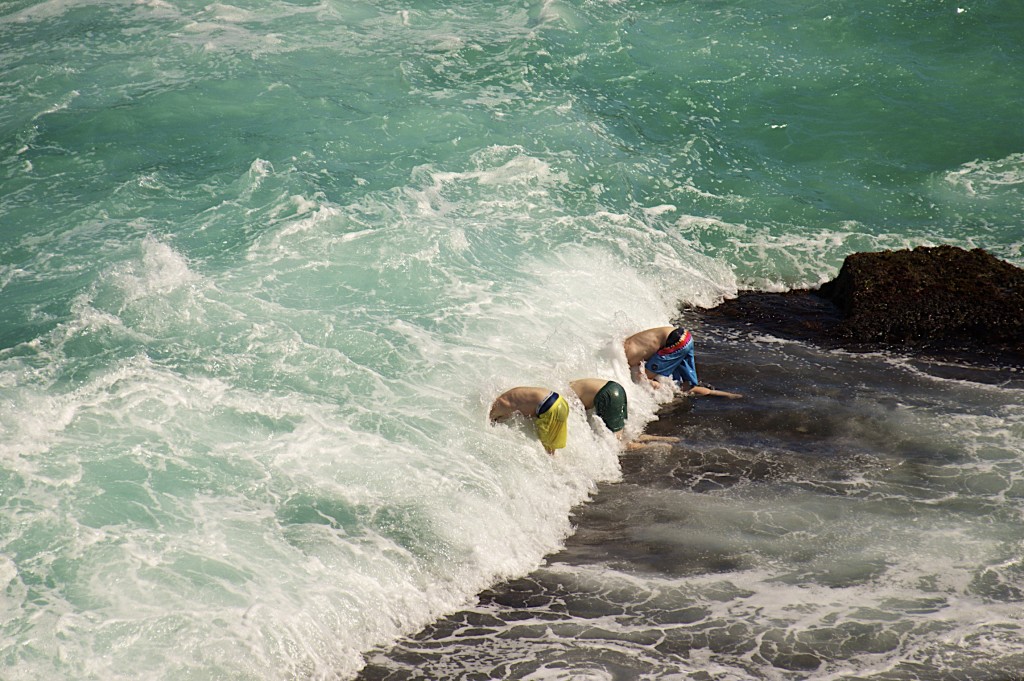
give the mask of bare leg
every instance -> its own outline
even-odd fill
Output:
[[[660,451],[667,452],[671,450],[673,444],[663,441],[656,441],[642,442],[633,440],[626,444],[625,451],[629,452],[644,451]]]
[[[661,436],[646,434],[641,434],[633,441],[642,443],[655,442],[662,442],[675,443],[680,441],[680,438],[671,436]]]
[[[742,398],[742,395],[725,391],[711,389],[701,386],[696,386],[683,393],[685,395],[697,395],[723,397],[731,399],[737,399]]]

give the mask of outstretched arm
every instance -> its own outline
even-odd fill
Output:
[[[683,391],[683,395],[695,395],[708,396],[725,397],[731,399],[743,398],[741,394],[733,393],[725,391],[711,389],[703,386],[696,386],[687,391]]]

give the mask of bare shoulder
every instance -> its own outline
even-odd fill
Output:
[[[537,401],[544,399],[551,391],[547,388],[531,386],[518,386],[508,390],[501,395],[499,399],[503,398],[515,402],[526,400]]]
[[[625,340],[628,342],[646,342],[654,338],[662,343],[675,328],[671,326],[661,326],[647,329],[636,333],[630,336]]]
[[[570,387],[586,408],[588,409],[592,408],[596,394],[608,383],[608,379],[592,378],[576,379],[570,382]]]
[[[548,388],[529,386],[517,386],[506,391],[497,397],[492,405],[490,416],[491,420],[500,419],[513,413],[518,412],[526,416],[532,416],[540,402],[548,396],[551,392]]]
[[[665,326],[643,330],[625,339],[624,344],[625,353],[629,363],[634,364],[649,358],[652,354],[661,348],[665,341],[675,328],[671,326]]]
[[[570,387],[576,394],[581,396],[586,393],[596,393],[608,383],[608,379],[598,378],[586,378],[574,380],[570,382]]]

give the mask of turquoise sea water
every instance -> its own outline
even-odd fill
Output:
[[[241,2],[5,1],[0,10],[0,672],[4,679],[337,679],[357,675],[365,654],[470,603],[481,589],[528,573],[571,535],[570,510],[621,473],[615,440],[574,411],[569,447],[549,459],[525,428],[485,425],[489,401],[510,385],[564,386],[582,375],[616,378],[630,390],[633,434],[654,418],[659,399],[629,382],[619,341],[636,330],[670,323],[681,305],[710,306],[740,289],[783,290],[820,284],[854,251],[942,244],[982,248],[1021,267],[1024,260],[1024,5],[1014,0],[810,2]],[[942,384],[957,396],[898,419],[935,450],[971,452],[982,477],[939,495],[964,495],[964,504],[929,520],[928,532],[955,538],[988,521],[992,537],[954,552],[948,584],[965,631],[995,612],[1004,636],[964,637],[994,659],[1021,654],[1023,590],[1024,407],[1008,389],[959,412],[960,388]],[[799,585],[743,577],[772,571],[771,555],[736,579],[768,602],[799,597]],[[904,566],[926,591],[928,561],[943,553],[930,544]],[[865,674],[910,654],[898,648],[850,669]],[[908,607],[914,619],[934,617],[936,636],[950,636],[943,611]],[[978,591],[958,572],[987,575],[1005,588]],[[917,517],[909,499],[892,510],[895,523]],[[747,677],[716,659],[717,679]],[[816,367],[797,363],[793,371],[813,385]],[[805,612],[836,604],[818,591]],[[955,437],[934,425],[960,422]]]

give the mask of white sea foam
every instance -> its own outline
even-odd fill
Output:
[[[637,329],[668,323],[679,299],[709,300],[730,289],[728,272],[677,243],[640,270],[628,264],[657,237],[650,226],[612,213],[567,219],[557,211],[555,193],[566,178],[518,149],[486,151],[468,173],[419,168],[409,186],[344,207],[318,201],[267,214],[281,216],[234,269],[212,281],[165,241],[146,236],[79,303],[77,317],[41,344],[54,355],[53,376],[73,370],[81,349],[94,345],[103,359],[63,398],[30,398],[31,379],[19,392],[26,409],[10,419],[26,492],[40,503],[75,485],[65,532],[102,533],[79,550],[87,602],[102,603],[107,624],[95,629],[95,605],[67,604],[59,634],[76,642],[65,654],[78,671],[112,676],[128,655],[147,654],[164,670],[191,670],[200,641],[206,641],[203,665],[217,668],[243,656],[246,674],[270,668],[300,675],[355,672],[361,651],[415,629],[462,604],[495,579],[526,573],[569,533],[569,510],[592,494],[595,482],[618,477],[616,440],[574,405],[569,446],[555,457],[546,456],[528,427],[486,425],[488,403],[501,391],[517,384],[547,385],[566,393],[572,379],[600,375],[626,385],[632,409],[631,435],[652,418],[661,398],[630,383],[620,340]],[[277,173],[270,164],[256,160],[238,187],[240,205],[274,194],[281,207],[294,201],[276,188]],[[296,291],[332,290],[309,312],[291,302]],[[549,214],[527,230],[520,222],[538,204]],[[591,243],[562,245],[566,233],[602,235]],[[504,272],[498,282],[479,275],[492,267]]]
[[[958,169],[945,175],[945,179],[951,186],[959,188],[971,195],[984,197],[992,195],[998,191],[1011,189],[1024,185],[1024,153],[1018,153],[999,160],[978,160],[965,164]]]
[[[602,482],[620,479],[615,437],[573,404],[568,448],[549,458],[528,423],[486,424],[488,403],[507,386],[530,383],[559,389],[582,375],[616,379],[630,395],[630,436],[647,425],[666,396],[631,384],[620,345],[624,335],[675,320],[680,304],[711,305],[744,286],[777,289],[819,283],[849,251],[945,242],[987,244],[1019,258],[1019,236],[1004,218],[1019,207],[1018,153],[939,175],[935,212],[882,183],[864,163],[849,173],[885,210],[856,212],[836,199],[850,186],[827,191],[820,208],[795,208],[779,191],[832,172],[811,157],[798,169],[782,136],[762,137],[763,120],[786,121],[789,139],[828,131],[807,127],[806,112],[737,110],[776,103],[763,88],[752,99],[739,90],[754,77],[744,50],[779,54],[747,32],[707,39],[710,21],[755,21],[725,10],[686,22],[683,5],[623,10],[621,3],[382,8],[369,3],[22,2],[1,18],[6,77],[3,223],[4,348],[0,349],[0,598],[4,674],[30,678],[350,678],[367,651],[472,602],[479,589],[535,569],[572,532],[570,513]],[[987,399],[950,381],[949,391],[973,400],[962,412],[921,399],[871,401],[858,386],[834,395],[863,401],[845,432],[893,440],[912,453],[936,450],[957,463],[879,456],[828,485],[828,504],[807,491],[822,482],[800,469],[783,483],[798,503],[772,498],[772,485],[744,480],[722,494],[690,495],[683,507],[698,523],[651,522],[638,534],[721,551],[732,536],[747,552],[736,572],[665,581],[597,568],[555,575],[625,592],[669,610],[688,600],[757,641],[830,631],[845,620],[865,623],[874,609],[911,632],[900,653],[867,656],[855,670],[883,669],[902,655],[959,674],[957,646],[975,646],[996,658],[1018,640],[1019,526],[1021,413],[1011,405],[986,413]],[[655,667],[686,622],[651,628],[613,615],[577,623],[525,622],[543,642],[563,627],[588,652],[633,653]],[[726,661],[709,647],[694,646],[661,679],[700,673],[743,679],[753,654]],[[852,511],[812,557],[780,577],[777,567],[804,550],[809,528],[836,508]],[[591,660],[543,665],[539,676],[608,676]],[[878,591],[828,580],[832,568],[861,580],[881,574]],[[789,47],[770,67],[791,76],[805,67]],[[918,598],[924,589],[937,599],[904,612],[885,599]],[[892,151],[893,176],[914,164]],[[900,556],[879,561],[874,538]],[[821,378],[810,360],[792,376]],[[772,402],[781,414],[796,399],[788,393]],[[749,139],[737,131],[747,118],[758,123]],[[858,509],[864,499],[878,501],[877,516]],[[910,500],[900,484],[927,490]]]

